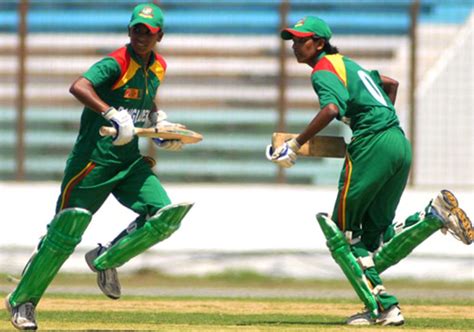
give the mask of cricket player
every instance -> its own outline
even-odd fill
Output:
[[[365,305],[366,311],[347,318],[347,325],[402,325],[404,321],[397,298],[386,291],[379,274],[405,257],[418,245],[437,230],[449,231],[466,245],[473,242],[473,233],[471,221],[460,207],[454,194],[447,190],[442,190],[428,205],[423,212],[417,213],[400,223],[392,224],[398,204],[407,182],[412,157],[410,144],[401,128],[394,107],[397,94],[398,82],[377,72],[364,69],[351,59],[340,54],[330,42],[332,34],[330,27],[321,18],[308,16],[281,32],[282,39],[293,41],[293,50],[297,61],[308,65],[312,68],[311,77],[312,86],[318,96],[321,110],[298,136],[273,150],[272,146],[267,146],[266,157],[274,163],[287,168],[295,164],[297,152],[301,146],[324,128],[334,119],[342,121],[351,128],[353,136],[347,148],[345,162],[340,177],[337,197],[331,220],[327,214],[317,214],[318,221],[327,239],[327,243],[333,257],[340,266],[358,295]]]
[[[122,295],[116,268],[169,236],[178,229],[181,221],[192,206],[188,203],[172,204],[165,190],[152,170],[154,159],[140,155],[138,140],[134,135],[134,127],[154,126],[159,130],[164,127],[184,127],[167,121],[164,111],[158,111],[154,101],[157,91],[165,76],[166,62],[154,49],[163,36],[163,14],[160,8],[154,4],[140,4],[134,8],[128,27],[130,43],[116,50],[95,64],[71,85],[70,92],[85,106],[82,113],[79,133],[73,149],[68,158],[56,209],[57,213],[24,270],[20,281],[15,290],[6,297],[6,306],[10,313],[12,325],[21,330],[36,330],[35,309],[46,289],[62,265],[72,253],[79,242],[93,215],[111,194],[123,205],[137,213],[139,217],[106,246],[101,245],[86,254],[86,262],[97,275],[98,286],[106,296],[116,300]],[[176,151],[182,149],[182,142],[178,140],[153,140],[159,148]],[[104,125],[116,127],[117,133],[116,137],[100,137],[99,128]]]

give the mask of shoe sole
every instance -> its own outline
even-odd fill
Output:
[[[473,228],[472,223],[467,215],[463,209],[459,208],[459,204],[457,199],[453,193],[448,190],[444,189],[441,192],[442,199],[444,203],[446,208],[450,210],[451,214],[455,216],[458,222],[459,227],[461,228],[463,232],[461,241],[469,246],[473,242],[474,238],[474,232]]]
[[[451,210],[458,207],[458,201],[454,194],[448,190],[444,189],[442,190],[441,191],[442,197],[445,204],[448,209]]]
[[[385,326],[399,326],[404,325],[405,321],[404,320],[402,321],[396,322],[392,322],[387,324],[383,324],[383,323],[380,325]]]
[[[89,267],[93,272],[97,273],[97,276],[96,281],[99,288],[102,292],[103,294],[112,299],[116,300],[120,298],[121,294],[117,295],[110,294],[102,285],[101,279],[101,274],[105,272],[97,270],[93,264],[94,260],[100,255],[101,247],[99,247],[86,253],[85,258],[86,262]]]
[[[112,294],[107,291],[102,285],[101,280],[101,276],[100,278],[101,273],[105,273],[100,271],[98,272],[97,273],[97,284],[99,288],[100,288],[103,293],[103,294],[112,299],[115,300],[119,299],[121,296],[121,294],[115,295]]]
[[[474,238],[474,232],[473,228],[472,223],[466,213],[462,209],[457,207],[458,208],[454,208],[451,212],[456,218],[458,222],[460,227],[462,228],[465,242],[464,240],[463,242],[468,245],[472,243]]]
[[[14,324],[13,323],[12,321],[12,325],[16,328],[20,330],[37,330],[38,328],[37,326],[33,327],[34,326],[30,327],[26,327],[18,326]]]

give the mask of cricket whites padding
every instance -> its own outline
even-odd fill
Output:
[[[394,236],[384,244],[380,250],[374,256],[375,267],[378,273],[381,273],[391,266],[396,264],[401,260],[406,257],[420,244],[435,232],[442,228],[443,224],[439,219],[429,214],[423,217],[419,214],[415,214],[407,219],[398,232],[396,227]]]
[[[13,307],[27,302],[31,302],[36,306],[45,291],[63,264],[72,253],[81,240],[84,232],[90,223],[92,216],[90,212],[84,209],[78,208],[69,208],[61,211],[54,217],[53,221],[49,224],[47,234],[42,240],[37,251],[33,255],[24,271],[23,275],[20,282],[10,297],[10,303]]]
[[[374,319],[378,316],[378,305],[376,299],[369,288],[366,278],[361,267],[352,253],[348,243],[344,235],[333,221],[324,213],[317,213],[317,220],[327,240],[326,243],[334,259],[341,268],[357,294],[371,314]]]
[[[141,253],[167,238],[177,230],[180,226],[181,221],[192,207],[194,203],[181,203],[169,205],[158,211],[158,213],[146,221],[142,227],[132,232],[121,239],[94,260],[93,263],[97,270],[104,270],[119,267]]]

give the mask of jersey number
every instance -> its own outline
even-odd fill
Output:
[[[367,73],[359,69],[358,74],[359,78],[361,79],[364,85],[372,96],[379,102],[384,106],[388,106],[386,101],[383,96],[378,87]]]

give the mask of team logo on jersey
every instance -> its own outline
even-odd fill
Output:
[[[140,12],[138,15],[144,18],[152,18],[154,17],[153,13],[153,9],[150,7],[144,7]]]
[[[140,89],[131,88],[127,88],[129,89],[126,89],[124,94],[124,98],[129,99],[140,99]]]
[[[135,109],[129,109],[122,106],[118,106],[118,111],[124,111],[130,114],[130,115],[132,119],[135,124],[139,123],[143,123],[149,119],[149,114],[150,116],[151,110],[149,109],[139,109],[133,108]]]

